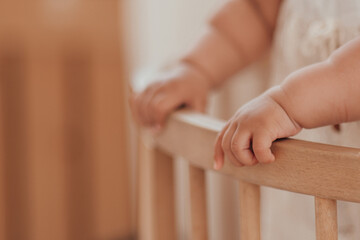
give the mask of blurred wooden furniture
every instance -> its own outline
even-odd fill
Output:
[[[266,186],[314,196],[316,213],[316,239],[321,240],[328,240],[337,239],[337,215],[336,200],[360,202],[360,173],[360,149],[334,146],[288,139],[274,142],[272,149],[276,157],[275,163],[265,165],[259,164],[252,167],[237,168],[226,162],[224,166],[219,172],[238,180],[240,184],[240,207],[239,211],[241,223],[241,239],[260,240],[260,195],[259,186]],[[172,156],[181,156],[190,163],[190,197],[192,230],[191,235],[191,240],[200,240],[207,239],[207,224],[204,172],[212,169],[213,163],[213,145],[217,134],[223,126],[224,122],[191,112],[178,112],[171,116],[164,131],[151,141],[148,134],[142,134],[143,146],[140,150],[140,183],[145,183],[141,179],[145,178],[144,173],[150,175],[151,187],[151,204],[143,205],[138,215],[145,216],[144,212],[150,214],[154,212],[151,224],[143,222],[140,229],[140,235],[142,240],[154,239],[159,240],[176,239],[176,232],[173,214],[174,210],[173,197],[169,196],[174,193],[172,177]],[[159,219],[156,213],[165,213],[163,219]]]
[[[122,46],[122,1],[57,1],[40,0],[36,1],[0,1],[0,26],[0,239],[9,240],[47,240],[132,239],[133,235],[131,216],[128,155],[127,150],[125,104],[126,71]]]

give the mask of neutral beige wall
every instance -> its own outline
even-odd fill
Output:
[[[129,29],[128,42],[129,46],[132,66],[136,71],[151,67],[157,67],[166,63],[185,51],[197,37],[209,16],[224,0],[138,0],[132,0],[128,2],[130,9],[127,13],[129,17]]]

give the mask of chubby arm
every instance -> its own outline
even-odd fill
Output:
[[[217,14],[213,17],[207,30],[200,40],[183,59],[184,62],[188,63],[204,73],[210,79],[212,87],[219,85],[242,68],[257,59],[270,47],[273,33],[276,23],[279,8],[281,4],[281,0],[232,0],[227,2]]]
[[[337,50],[326,61],[308,66],[293,73],[279,86],[270,89],[266,92],[248,103],[239,109],[236,114],[232,117],[218,136],[215,147],[215,169],[221,168],[224,162],[224,154],[237,166],[258,164],[258,162],[267,163],[275,160],[270,148],[273,141],[279,138],[289,137],[295,135],[303,128],[312,128],[351,121],[360,120],[360,36]]]
[[[230,0],[223,7],[213,18],[207,31],[200,40],[182,60],[173,68],[163,73],[161,77],[157,77],[155,82],[151,84],[142,92],[134,92],[130,98],[130,103],[133,114],[136,120],[143,125],[159,130],[164,126],[167,116],[181,106],[186,106],[187,108],[199,111],[204,111],[208,94],[211,89],[219,85],[232,75],[242,68],[262,55],[271,44],[272,33],[275,27],[277,13],[281,0]]]
[[[321,126],[351,121],[360,120],[360,36],[337,50],[325,61],[305,68],[290,75],[277,91],[273,92],[273,97],[300,126],[306,128],[313,128]]]

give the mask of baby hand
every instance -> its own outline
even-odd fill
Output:
[[[141,93],[133,93],[130,98],[130,105],[134,116],[137,121],[144,126],[151,127],[156,131],[160,130],[165,122],[166,117],[172,112],[181,106],[185,105],[188,108],[199,111],[204,111],[208,94],[210,90],[210,83],[208,79],[193,67],[189,65],[179,65],[177,68],[165,73],[163,77],[159,79],[154,83],[150,85]]]
[[[273,88],[249,102],[239,109],[236,113],[228,122],[219,134],[216,140],[214,157],[215,159],[214,167],[216,170],[221,169],[224,163],[224,155],[236,166],[250,166],[259,163],[269,163],[274,162],[275,158],[270,149],[273,141],[277,139],[292,136],[299,132],[301,128],[286,112],[273,96],[279,89]]]

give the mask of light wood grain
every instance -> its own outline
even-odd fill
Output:
[[[175,198],[175,191],[173,158],[155,147],[150,135],[145,130],[140,132],[138,142],[137,180],[137,237],[141,240],[158,240],[177,239],[176,235]]]
[[[197,167],[189,165],[189,170],[190,195],[190,201],[191,209],[191,239],[196,240],[208,240],[207,225],[207,208],[206,194],[205,175],[205,171]]]
[[[260,223],[260,186],[256,185],[242,181],[241,180],[239,185],[240,205],[240,233],[241,239],[252,240],[261,240]]]
[[[288,139],[275,142],[272,147],[276,160],[274,163],[265,165],[259,164],[257,166],[237,168],[226,161],[224,166],[219,172],[237,179],[260,185],[326,198],[357,202],[360,202],[360,176],[359,172],[360,166],[360,150],[358,149],[334,146],[296,140]],[[224,125],[223,121],[216,120],[200,114],[188,112],[178,112],[170,117],[166,127],[162,134],[156,138],[157,143],[159,147],[171,154],[182,156],[192,164],[204,169],[212,170],[213,162],[213,148],[216,136]]]
[[[148,139],[146,134],[141,134],[140,132],[138,139],[138,151],[136,172],[137,188],[137,192],[136,197],[137,201],[136,206],[136,222],[137,238],[141,240],[154,240],[154,229],[152,201],[154,199],[153,194],[154,193],[153,188],[154,187],[153,180],[154,180],[153,175],[153,152],[154,154],[153,147],[149,144],[147,142]]]
[[[66,194],[66,173],[65,169],[66,161],[64,161],[66,155],[64,151],[65,143],[64,124],[65,110],[62,73],[63,69],[63,61],[59,55],[59,47],[61,40],[55,36],[49,36],[43,25],[39,22],[33,22],[34,26],[32,38],[34,42],[27,42],[28,54],[28,63],[29,69],[26,74],[27,84],[27,90],[28,134],[28,153],[27,157],[29,160],[28,172],[29,176],[29,191],[31,207],[31,230],[32,236],[28,235],[28,239],[52,239],[56,240],[69,239],[68,228],[66,222],[69,216],[67,209]],[[40,1],[32,6],[34,11],[37,11],[40,6]],[[48,42],[47,47],[43,47],[43,42]]]
[[[316,239],[319,240],[337,240],[338,238],[337,212],[337,205],[336,200],[326,199],[321,198],[319,197],[315,197],[315,203],[316,225]]]
[[[94,203],[95,209],[94,213],[97,239],[129,239],[133,237],[131,190],[131,184],[130,149],[130,145],[128,136],[127,107],[128,103],[126,94],[127,88],[128,75],[124,50],[124,38],[125,30],[123,25],[125,1],[88,1],[80,6],[85,15],[86,25],[92,37],[91,41],[94,45],[91,53],[93,81],[92,94],[94,123],[93,127],[94,135]],[[94,18],[94,12],[101,20]]]
[[[31,207],[29,189],[29,168],[32,165],[27,157],[28,151],[28,115],[26,110],[28,100],[26,94],[26,89],[27,79],[25,78],[26,72],[27,57],[24,51],[25,42],[19,39],[14,38],[9,32],[11,28],[10,24],[15,19],[8,14],[9,8],[7,8],[0,3],[0,14],[3,18],[0,22],[0,59],[0,81],[1,121],[1,145],[2,171],[3,175],[1,177],[3,189],[2,195],[4,207],[2,214],[5,220],[3,223],[4,235],[4,239],[24,239],[29,238],[31,226],[30,211]],[[24,30],[23,26],[19,31]],[[12,30],[18,32],[14,29]]]
[[[0,239],[6,239],[6,227],[5,223],[6,223],[5,213],[6,209],[5,202],[5,180],[4,175],[5,177],[4,166],[4,155],[3,157],[4,149],[4,140],[2,136],[3,136],[3,125],[2,118],[0,118]],[[3,112],[2,107],[2,99],[0,96],[0,113],[2,113]]]

